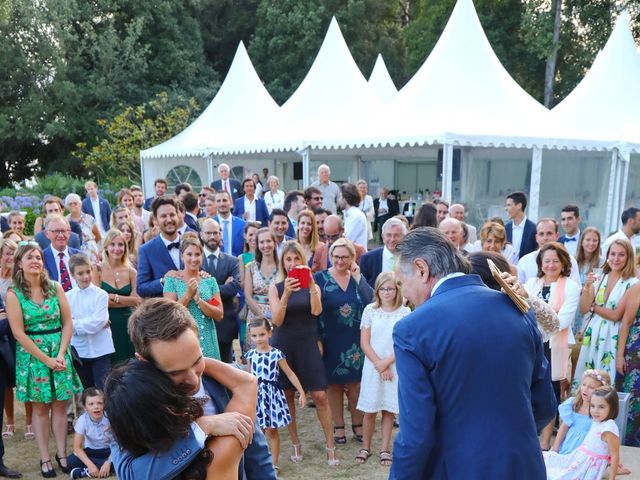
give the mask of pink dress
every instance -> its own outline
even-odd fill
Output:
[[[547,473],[547,479],[554,480],[601,480],[610,460],[607,443],[601,439],[604,432],[610,432],[619,437],[619,431],[615,421],[610,419],[603,422],[594,421],[582,444],[570,454],[564,455],[551,451],[543,452]]]

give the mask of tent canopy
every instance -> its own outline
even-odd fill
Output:
[[[382,103],[387,103],[396,97],[398,91],[386,67],[385,63],[381,54],[378,54],[376,61],[369,80],[369,84]]]

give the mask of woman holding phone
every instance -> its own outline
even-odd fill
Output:
[[[271,341],[272,346],[281,350],[285,355],[290,367],[299,379],[305,391],[310,391],[316,407],[316,412],[325,436],[328,464],[333,466],[338,464],[331,429],[331,414],[327,393],[327,382],[319,344],[317,316],[323,311],[319,288],[315,283],[309,267],[305,265],[305,255],[299,243],[295,241],[288,241],[284,245],[279,264],[279,282],[269,287],[269,299],[272,315],[272,322],[275,328]],[[293,446],[292,462],[299,463],[302,459],[302,452],[297,430],[294,395],[296,391],[285,375],[280,375],[280,381],[284,389],[292,420],[288,427]]]

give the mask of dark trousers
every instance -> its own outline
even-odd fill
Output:
[[[80,358],[82,365],[77,362],[73,363],[85,389],[90,387],[94,387],[103,390],[105,379],[111,368],[110,353],[96,358]]]
[[[232,359],[232,341],[230,342],[223,342],[219,340],[218,341],[221,358],[221,361],[227,363],[231,363]]]
[[[84,451],[91,461],[95,464],[98,469],[102,467],[102,466],[110,456],[110,448],[99,449],[95,449],[85,448]],[[78,468],[83,468],[87,466],[74,454],[70,454],[67,460],[69,469]]]
[[[0,367],[0,433],[3,429],[3,423],[4,403],[5,391],[7,387],[7,378],[5,377],[5,373],[6,369],[4,365],[4,360],[0,359],[1,364]],[[5,451],[3,440],[0,434],[0,466],[4,465],[3,463],[3,459]]]

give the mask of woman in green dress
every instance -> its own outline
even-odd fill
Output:
[[[67,467],[67,422],[66,407],[71,395],[82,392],[82,384],[73,366],[69,348],[72,331],[70,307],[60,283],[50,281],[44,268],[43,253],[36,242],[19,242],[14,261],[13,274],[13,287],[7,292],[6,307],[11,329],[18,343],[16,355],[16,395],[19,402],[33,402],[33,425],[40,454],[40,467],[42,475],[47,478],[56,476],[48,449],[49,433],[52,429],[56,446],[56,459],[63,472]]]
[[[216,328],[214,321],[223,321],[223,308],[219,289],[216,279],[211,276],[202,277],[200,270],[203,261],[204,253],[202,245],[196,234],[186,232],[182,237],[180,248],[181,258],[184,266],[183,270],[178,271],[177,275],[165,276],[164,290],[164,297],[177,301],[187,308],[198,325],[200,345],[204,356],[220,360],[220,354]]]
[[[94,284],[108,293],[108,308],[115,351],[111,359],[114,364],[127,359],[134,358],[134,348],[129,337],[127,328],[128,320],[132,312],[132,308],[140,304],[141,299],[136,292],[136,270],[130,265],[128,246],[123,233],[116,229],[111,229],[106,233],[103,244],[102,259],[102,264],[94,266],[92,274],[92,280]]]

